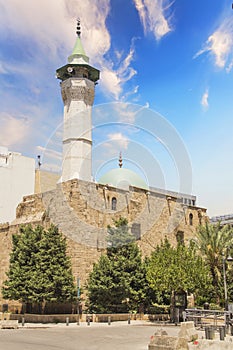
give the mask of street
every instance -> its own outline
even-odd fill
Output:
[[[101,350],[147,350],[150,338],[156,331],[162,327],[146,324],[124,324],[116,322],[110,325],[104,324],[92,324],[88,326],[82,323],[79,327],[75,324],[70,324],[69,326],[59,325],[47,328],[22,328],[15,330],[0,330],[0,350],[57,350]],[[179,327],[164,327],[170,334],[174,335],[178,333]]]

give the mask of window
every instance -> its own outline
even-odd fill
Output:
[[[112,208],[110,209],[115,210],[116,210],[117,202],[117,200],[114,196],[112,199]]]
[[[191,225],[192,227],[193,223],[193,215],[191,212],[189,215],[189,225]]]

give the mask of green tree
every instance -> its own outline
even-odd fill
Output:
[[[145,276],[146,270],[138,246],[133,242],[134,238],[129,232],[128,223],[126,219],[120,218],[120,220],[114,221],[115,227],[108,227],[109,237],[109,243],[106,254],[102,255],[99,260],[94,266],[87,283],[88,295],[88,306],[90,311],[98,313],[123,312],[127,312],[130,310],[139,310],[146,300],[146,280]]]
[[[159,301],[163,303],[170,302],[171,296],[173,291],[177,292],[182,290],[190,292],[200,297],[211,292],[211,287],[210,289],[211,282],[210,271],[200,256],[196,252],[194,245],[192,243],[188,248],[181,244],[174,248],[166,238],[165,241],[161,243],[161,245],[156,247],[149,260],[147,270],[147,278],[151,287],[156,295]]]
[[[13,247],[10,259],[10,266],[7,274],[8,278],[4,283],[2,290],[4,299],[18,300],[26,304],[31,304],[36,303],[40,305],[41,312],[43,313],[46,302],[58,302],[73,301],[76,296],[76,288],[74,284],[74,279],[72,273],[70,260],[66,254],[66,241],[56,226],[52,226],[47,230],[40,226],[34,228],[29,225],[20,228],[20,233],[13,235],[12,240]]]
[[[221,227],[220,223],[213,225],[206,223],[205,225],[199,226],[197,230],[196,237],[193,241],[196,245],[200,253],[205,260],[209,267],[211,272],[212,277],[212,281],[215,293],[215,302],[218,303],[220,302],[221,298],[223,298],[223,263],[222,259],[223,255],[227,256],[228,252],[228,248],[233,245],[233,228],[227,225]]]

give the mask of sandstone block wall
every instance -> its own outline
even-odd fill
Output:
[[[117,219],[121,216],[127,218],[133,231],[137,231],[138,244],[144,256],[149,255],[165,236],[174,244],[181,238],[186,241],[193,237],[197,226],[206,219],[206,210],[193,206],[184,206],[179,198],[169,196],[152,191],[148,192],[142,189],[131,188],[127,191],[84,181],[73,180],[57,185],[56,189],[42,193],[24,197],[23,201],[18,205],[16,219],[10,224],[0,224],[0,257],[1,261],[0,280],[0,287],[6,278],[5,274],[9,266],[9,255],[11,251],[11,239],[13,233],[17,233],[20,225],[30,223],[34,225],[40,224],[47,227],[52,223],[58,226],[67,239],[68,253],[71,257],[73,272],[76,279],[80,278],[82,287],[83,286],[93,265],[106,248],[106,242],[107,226],[113,224],[113,219]],[[0,294],[0,303],[5,303]],[[116,207],[112,208],[113,198]],[[190,221],[190,214],[193,219]]]

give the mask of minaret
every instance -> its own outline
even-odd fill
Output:
[[[86,55],[82,45],[81,38],[80,20],[77,21],[77,36],[75,45],[72,53],[68,58],[68,64],[56,70],[56,77],[61,80],[61,90],[64,106],[63,150],[62,181],[63,182],[73,179],[79,179],[87,181],[92,181],[92,106],[94,101],[95,85],[99,78],[99,71],[88,64],[90,60]]]

